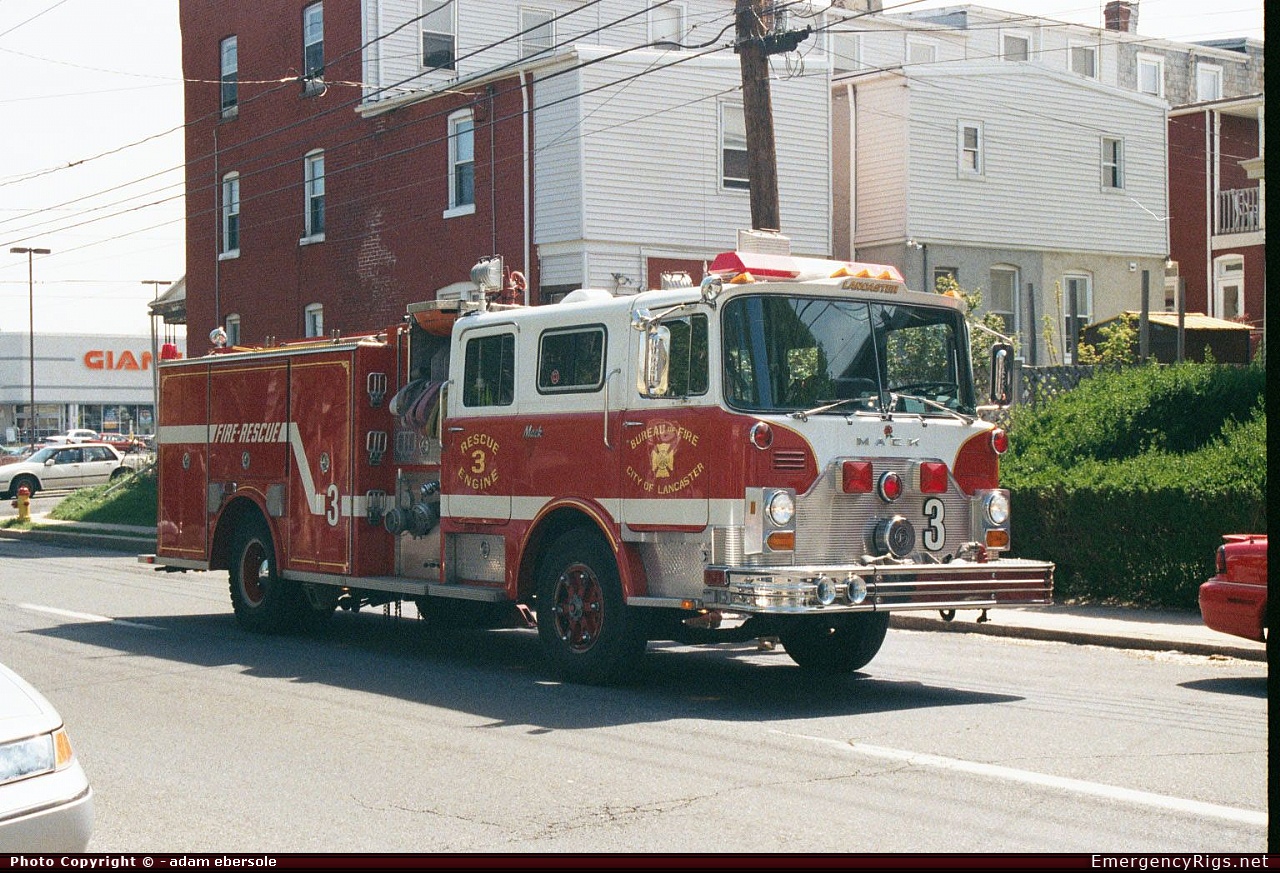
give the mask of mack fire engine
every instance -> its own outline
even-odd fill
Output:
[[[1006,432],[979,417],[965,308],[958,298],[909,290],[894,267],[743,250],[716,256],[702,281],[622,296],[598,289],[578,289],[554,304],[527,306],[497,257],[477,264],[470,296],[409,305],[403,322],[376,333],[212,350],[208,355],[160,364],[158,547],[142,559],[172,570],[228,569],[234,616],[249,631],[271,633],[306,628],[342,609],[413,601],[427,621],[466,621],[492,626],[535,626],[554,670],[571,681],[610,682],[630,674],[651,639],[698,643],[776,639],[802,668],[834,674],[861,669],[882,647],[890,611],[975,609],[1051,603],[1053,565],[1011,556],[1009,497],[997,481]],[[997,343],[991,363],[993,402],[1008,397],[1011,347]]]

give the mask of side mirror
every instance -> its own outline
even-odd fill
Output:
[[[991,356],[990,402],[998,406],[1007,406],[1012,402],[1013,384],[1013,347],[1006,343],[998,343],[993,346]]]
[[[659,325],[652,325],[646,329],[642,342],[639,369],[640,376],[638,389],[641,394],[648,397],[656,397],[665,396],[668,390],[668,384],[671,337],[669,328]]]
[[[52,456],[44,461],[44,466],[49,467],[54,466],[55,460]]]

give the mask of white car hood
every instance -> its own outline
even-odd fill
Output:
[[[0,743],[24,738],[50,732],[61,726],[61,720],[53,706],[34,688],[6,667],[0,663]]]

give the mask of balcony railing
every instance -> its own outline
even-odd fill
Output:
[[[1217,197],[1217,207],[1216,234],[1228,234],[1252,232],[1261,230],[1261,217],[1259,188],[1221,190]]]

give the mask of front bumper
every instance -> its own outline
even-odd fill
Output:
[[[704,603],[743,613],[772,614],[923,610],[1051,605],[1054,564],[1022,559],[1000,559],[983,562],[955,560],[945,564],[893,564],[760,568],[712,568],[707,577],[724,583],[704,586]]]

